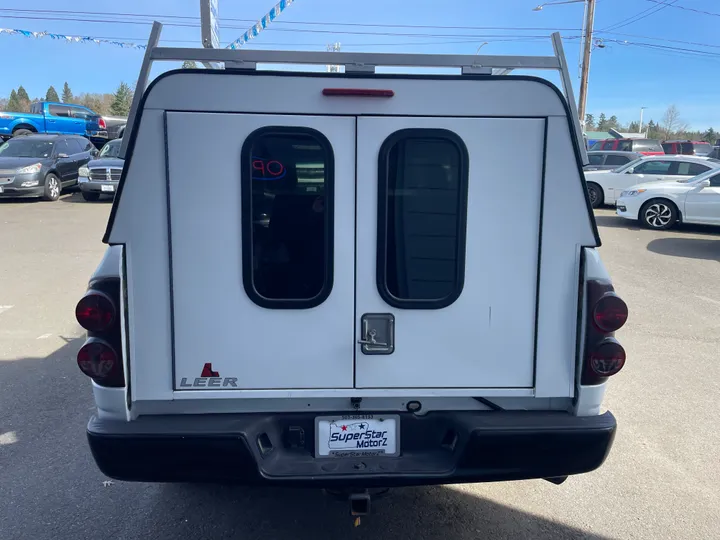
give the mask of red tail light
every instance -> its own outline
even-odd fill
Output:
[[[612,292],[603,296],[595,305],[593,312],[593,320],[598,329],[604,332],[614,332],[620,329],[626,322],[628,315],[628,308],[624,301]]]
[[[581,385],[594,385],[603,383],[607,378],[617,373],[623,368],[626,358],[625,350],[614,338],[614,333],[624,325],[628,316],[628,309],[626,304],[614,291],[612,284],[606,280],[588,280],[587,285],[587,293],[586,297],[588,318],[586,328],[584,359],[582,370]]]
[[[114,323],[116,310],[113,302],[106,294],[95,290],[90,290],[86,294],[77,304],[75,312],[78,323],[87,330],[93,332],[101,332],[108,329]]]
[[[108,344],[101,340],[93,339],[85,344],[79,351],[77,357],[78,366],[85,375],[94,379],[106,379],[116,372],[119,366],[118,357],[114,350]]]
[[[622,346],[614,339],[610,338],[598,345],[596,349],[590,353],[589,362],[590,369],[599,377],[609,377],[619,372],[625,364],[626,354]]]
[[[99,118],[98,122],[99,128],[103,130],[107,129],[106,121],[102,118]]]
[[[77,362],[81,371],[99,385],[109,387],[125,387],[124,367],[122,353],[122,333],[119,307],[120,303],[120,278],[103,278],[92,282],[89,289],[76,306],[76,317],[81,326],[87,330],[88,339],[78,353]]]

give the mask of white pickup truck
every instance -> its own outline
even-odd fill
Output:
[[[180,70],[161,74],[141,98],[129,134],[126,164],[104,238],[109,247],[75,313],[89,338],[78,354],[78,366],[91,380],[97,408],[88,425],[88,440],[99,469],[112,478],[137,481],[231,481],[252,484],[316,486],[341,489],[543,478],[555,481],[600,467],[612,446],[617,421],[600,407],[609,377],[621,370],[626,354],[613,333],[626,322],[627,306],[616,294],[596,249],[600,242],[585,187],[577,125],[568,101],[551,83],[539,78],[467,72],[455,75],[383,75],[351,68],[358,55],[332,54],[332,63],[346,63],[347,73],[302,73],[233,68],[225,55],[226,70]],[[214,51],[179,51],[200,62]],[[242,58],[263,51],[221,51]],[[188,133],[213,133],[212,138],[188,137]],[[310,59],[324,62],[324,52]]]

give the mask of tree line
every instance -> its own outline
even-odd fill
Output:
[[[11,112],[30,112],[31,104],[43,101],[58,102],[82,105],[101,115],[128,116],[132,101],[133,91],[128,84],[121,82],[117,89],[114,93],[82,93],[74,96],[68,82],[64,82],[61,97],[53,85],[47,89],[44,98],[37,97],[32,100],[22,85],[12,90],[8,99],[0,99],[0,110]]]
[[[688,124],[682,119],[678,108],[674,105],[669,105],[659,123],[651,119],[642,125],[642,131],[647,133],[647,138],[663,140],[682,139],[701,141],[706,141],[714,145],[720,138],[720,134],[711,127],[704,131],[690,130]],[[641,129],[639,122],[635,121],[622,125],[614,114],[608,118],[604,113],[600,113],[596,121],[594,114],[587,114],[585,121],[585,131],[606,131],[614,129],[620,132],[639,133]]]

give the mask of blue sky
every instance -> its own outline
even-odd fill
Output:
[[[327,43],[341,42],[343,51],[463,53],[473,54],[484,41],[483,54],[553,54],[549,39],[535,37],[549,35],[552,29],[561,29],[577,93],[580,31],[583,15],[583,3],[548,6],[538,12],[532,10],[540,0],[360,0],[296,0],[273,25],[252,42],[248,47],[314,50],[324,50]],[[638,119],[641,106],[647,107],[644,120],[660,120],[667,105],[676,104],[683,120],[695,129],[720,128],[717,84],[720,77],[720,3],[716,0],[598,0],[595,29],[605,46],[594,50],[592,57],[588,112],[614,114],[623,122]],[[116,14],[154,15],[163,22],[180,26],[166,26],[163,31],[163,44],[171,46],[200,46],[199,21],[184,17],[199,17],[199,0],[126,0],[119,2],[80,0],[37,0],[33,2],[5,0],[0,5],[0,27],[105,38],[109,37],[143,43],[149,32],[151,18]],[[0,96],[7,97],[13,87],[24,85],[31,97],[43,96],[50,83],[60,91],[65,80],[75,92],[112,92],[122,80],[134,85],[143,55],[142,51],[105,45],[78,44],[0,34]],[[226,44],[242,34],[252,20],[260,19],[277,0],[219,0],[221,42]],[[32,12],[16,10],[65,10],[69,13]],[[430,28],[389,27],[372,25],[416,25]],[[349,23],[368,26],[341,26],[332,23]],[[705,11],[719,15],[703,15],[689,10]],[[474,29],[466,27],[492,27],[497,29]],[[661,5],[675,1],[674,7]],[[625,26],[611,29],[620,22]],[[297,24],[311,22],[322,25]]]

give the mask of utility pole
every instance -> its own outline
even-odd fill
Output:
[[[640,116],[639,129],[638,131],[641,135],[643,132],[642,130],[643,126],[643,116],[644,110],[648,107],[641,107],[640,110]]]
[[[593,33],[594,17],[596,0],[587,0],[583,57],[579,95],[578,113],[580,122],[584,129],[585,123],[588,84],[589,76],[590,62],[593,43]]]

